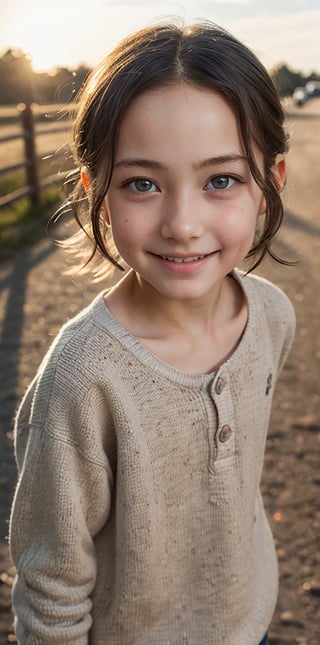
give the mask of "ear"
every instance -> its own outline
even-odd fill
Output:
[[[88,170],[86,166],[82,166],[84,167],[81,167],[81,179],[85,190],[87,194],[88,195],[90,191],[90,183],[89,179]]]
[[[280,193],[283,189],[286,179],[286,161],[283,155],[278,155],[273,166],[271,167],[270,171],[272,174],[279,192]],[[258,214],[261,215],[265,213],[266,207],[266,202],[264,196],[262,198]]]
[[[87,167],[83,166],[81,169],[81,179],[85,190],[87,194],[88,197],[90,193],[90,181]],[[101,216],[105,221],[108,227],[109,225],[110,227],[110,219],[106,201],[104,198],[103,204],[100,210],[100,214]]]
[[[280,193],[282,191],[285,184],[286,178],[286,161],[283,155],[278,155],[273,166],[271,167],[271,171],[274,177],[277,186]]]

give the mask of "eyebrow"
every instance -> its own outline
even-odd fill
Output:
[[[221,165],[227,163],[248,162],[248,160],[246,156],[238,154],[230,154],[228,155],[222,155],[217,157],[213,157],[194,163],[193,166],[196,170],[198,170],[214,165]]]
[[[249,162],[246,156],[238,154],[229,154],[215,157],[211,157],[198,162],[193,163],[192,165],[195,170],[200,170],[207,167],[215,165],[221,165],[227,163],[236,163],[240,161]],[[129,158],[124,158],[114,164],[114,168],[142,167],[151,169],[169,171],[168,167],[160,162],[153,160],[127,157]]]
[[[153,169],[157,169],[168,170],[168,167],[161,163],[153,160],[133,158],[124,158],[114,164],[114,168],[129,167],[136,166],[149,168]]]

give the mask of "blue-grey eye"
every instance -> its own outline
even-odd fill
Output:
[[[146,193],[151,192],[155,192],[157,189],[156,185],[150,180],[149,180],[145,178],[137,178],[129,182],[129,184],[130,188],[135,192]]]
[[[227,189],[232,187],[236,181],[236,179],[235,178],[228,175],[219,175],[221,176],[216,176],[210,179],[206,185],[206,188],[210,190],[222,190]]]

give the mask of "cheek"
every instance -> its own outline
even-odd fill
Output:
[[[235,205],[230,208],[226,216],[220,220],[220,226],[221,238],[226,245],[236,248],[250,247],[254,239],[257,223],[258,214],[251,209],[245,206],[241,207]]]
[[[132,240],[132,236],[130,230],[130,226],[127,218],[120,218],[122,217],[116,219],[114,218],[111,219],[111,230],[113,239],[116,246],[121,255],[123,255],[123,252],[129,250],[131,245],[130,242]]]
[[[130,265],[131,263],[131,258],[134,258],[136,254],[140,251],[144,240],[144,234],[143,227],[137,218],[131,217],[129,213],[125,215],[118,213],[112,213],[111,218],[111,230],[114,243],[121,257]]]
[[[120,202],[114,198],[111,190],[111,195],[109,194],[105,199],[106,218],[111,229],[112,238],[117,249],[120,253],[120,247],[127,246],[128,242],[127,240],[130,236],[130,224],[129,217],[124,214],[125,211]]]

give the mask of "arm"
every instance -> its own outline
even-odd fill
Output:
[[[10,539],[12,557],[18,571],[13,592],[13,603],[16,614],[16,631],[20,645],[43,645],[52,643],[86,645],[91,624],[91,595],[96,581],[96,560],[93,538],[107,521],[111,502],[112,474],[102,444],[102,437],[106,423],[105,405],[100,392],[84,383],[82,387],[70,381],[70,373],[67,380],[56,378],[50,383],[45,370],[41,378],[33,383],[23,401],[16,421],[16,453],[20,473],[11,516]]]

